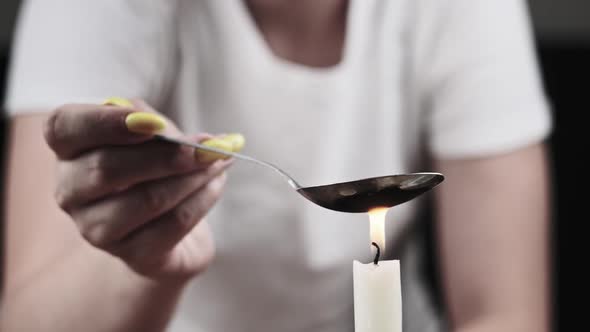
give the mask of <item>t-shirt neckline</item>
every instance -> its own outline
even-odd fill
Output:
[[[355,22],[356,1],[349,1],[347,11],[346,19],[345,34],[341,58],[339,62],[333,65],[324,67],[315,67],[302,64],[283,58],[275,54],[270,47],[261,32],[245,4],[243,0],[230,1],[236,5],[232,7],[235,14],[238,29],[243,30],[247,42],[252,44],[253,48],[264,61],[278,70],[282,70],[295,73],[308,74],[314,76],[329,76],[336,75],[344,71],[349,67],[352,60],[353,52],[355,41],[353,30]]]

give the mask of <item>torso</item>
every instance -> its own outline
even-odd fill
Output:
[[[246,153],[281,166],[303,185],[316,185],[419,170],[420,123],[407,105],[403,91],[404,70],[403,25],[402,13],[405,2],[353,1],[348,5],[344,23],[333,23],[346,28],[340,48],[334,47],[330,62],[319,61],[309,54],[303,57],[280,56],[248,10],[243,1],[187,1],[180,1],[179,40],[181,59],[171,105],[172,114],[188,132],[207,131],[214,133],[241,131],[247,138]],[[187,293],[172,331],[183,331],[180,326],[200,327],[204,332],[227,331],[352,331],[352,260],[371,261],[368,221],[367,215],[337,213],[323,209],[304,200],[273,172],[245,163],[238,163],[230,170],[228,185],[223,199],[209,216],[217,244],[217,257],[210,269],[193,283]],[[415,204],[406,204],[390,212],[388,227],[389,250],[385,256],[389,258],[399,253],[393,247],[400,244],[414,214]],[[232,313],[227,319],[218,319],[225,313]]]

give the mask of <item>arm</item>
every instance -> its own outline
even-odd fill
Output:
[[[86,240],[79,233],[84,233],[83,221],[95,216],[114,221],[112,225],[130,224],[116,219],[117,213],[111,213],[113,218],[104,217],[110,206],[124,212],[122,200],[103,199],[95,204],[80,204],[77,219],[60,211],[53,194],[60,181],[56,176],[57,161],[54,154],[43,140],[43,123],[46,117],[41,115],[14,117],[11,124],[11,143],[7,158],[6,204],[4,220],[6,230],[5,281],[0,318],[0,330],[15,331],[157,331],[163,329],[172,312],[184,282],[159,281],[151,276],[134,272],[127,263],[113,257],[116,253],[99,250],[91,245],[105,244]],[[21,114],[30,109],[44,110],[69,100],[99,101],[112,94],[127,96],[150,96],[153,103],[158,103],[167,93],[167,83],[172,78],[175,43],[175,1],[85,1],[55,0],[51,1],[24,1],[16,33],[6,97],[6,109],[13,114]],[[80,176],[63,176],[61,180],[71,180],[69,188],[85,184],[83,172]],[[206,224],[200,222],[190,239],[197,240]],[[192,255],[204,252],[197,245],[191,255],[195,267],[201,259]],[[70,170],[79,169],[77,161],[70,159],[59,162],[70,165]],[[192,188],[185,188],[184,195],[200,187],[193,178]],[[140,168],[131,162],[133,169],[144,170],[150,163],[143,162]],[[82,131],[75,142],[80,142],[86,137]],[[137,209],[138,214],[152,213],[147,209]],[[109,137],[109,132],[95,137]],[[153,158],[144,158],[148,161],[158,162]],[[152,208],[159,204],[154,199]],[[119,198],[130,197],[120,193]],[[181,187],[167,186],[171,190]]]
[[[6,212],[4,220],[6,224],[6,272],[1,314],[0,330],[15,331],[157,331],[163,330],[173,311],[182,287],[183,283],[160,283],[134,273],[121,261],[91,246],[84,241],[67,215],[60,210],[53,197],[56,161],[42,137],[42,126],[45,116],[37,115],[16,118],[12,121],[7,171]]]
[[[152,128],[159,128],[163,134],[182,135],[174,126],[141,101],[135,101],[133,107],[87,105],[66,105],[55,110],[48,119],[44,116],[17,117],[13,120],[8,169],[6,279],[1,326],[11,330],[71,331],[162,331],[169,320],[184,284],[205,269],[213,257],[214,250],[210,232],[204,217],[220,196],[225,179],[224,171],[232,162],[224,160],[203,162],[195,158],[195,149],[150,139]],[[68,214],[60,213],[58,205]]]
[[[544,147],[540,144],[517,151],[493,157],[468,160],[437,160],[438,169],[447,176],[447,182],[439,189],[437,198],[438,218],[437,226],[442,276],[445,296],[453,330],[463,332],[511,331],[526,332],[538,332],[549,331],[548,232],[548,173]]]

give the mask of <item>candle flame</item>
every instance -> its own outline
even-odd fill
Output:
[[[374,208],[368,211],[370,222],[370,237],[371,243],[375,242],[380,248],[382,254],[385,250],[386,243],[385,238],[385,217],[389,208],[381,207],[377,207],[379,208]],[[373,255],[376,255],[377,251],[375,247],[371,245],[371,251]]]

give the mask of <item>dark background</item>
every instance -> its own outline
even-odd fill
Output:
[[[554,286],[555,319],[556,331],[578,330],[587,324],[581,321],[588,315],[584,314],[587,297],[582,297],[583,291],[581,285],[590,281],[587,274],[585,254],[588,247],[583,230],[588,217],[584,215],[584,205],[582,191],[586,186],[582,174],[590,141],[584,134],[586,130],[590,130],[588,123],[590,108],[590,0],[530,0],[531,9],[538,43],[538,52],[548,94],[552,102],[555,129],[550,142],[553,166],[554,184],[553,196],[556,207],[553,220],[554,264]],[[20,1],[14,0],[0,0],[0,105],[3,98],[5,73],[8,61],[12,31]],[[6,122],[3,118],[0,124],[0,145],[5,146],[6,130]],[[578,297],[583,301],[574,301]]]

